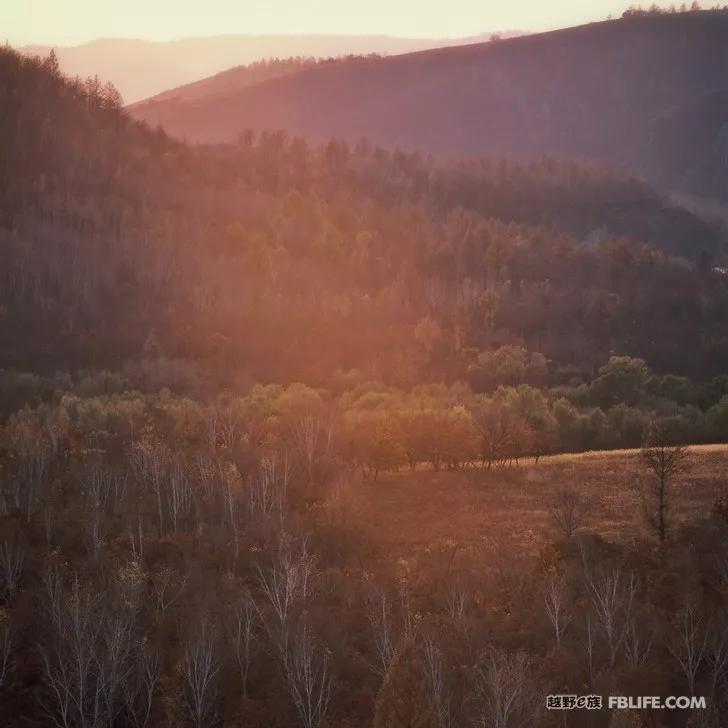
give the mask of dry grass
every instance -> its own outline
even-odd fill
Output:
[[[459,548],[479,548],[505,541],[524,555],[536,553],[545,540],[558,536],[547,510],[548,500],[558,488],[567,486],[580,492],[589,502],[589,512],[585,527],[611,540],[627,540],[648,535],[643,524],[637,487],[641,480],[650,477],[636,449],[555,456],[509,468],[458,472],[418,471],[387,475],[376,482],[364,481],[358,489],[355,501],[356,518],[383,559],[414,558],[438,544],[457,544]],[[707,516],[728,471],[728,445],[706,445],[692,448],[687,471],[675,482],[673,502],[675,522],[684,522]]]

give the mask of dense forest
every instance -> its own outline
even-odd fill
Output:
[[[702,721],[718,726],[726,697],[728,635],[723,614],[728,581],[723,549],[728,509],[717,486],[712,514],[699,534],[668,527],[659,493],[659,522],[640,543],[618,543],[579,531],[582,503],[565,487],[552,500],[555,539],[542,543],[535,564],[483,569],[485,555],[438,543],[416,563],[385,563],[351,516],[352,488],[398,471],[495,473],[550,454],[643,445],[646,467],[665,451],[676,460],[661,482],[678,474],[684,453],[675,443],[726,442],[728,432],[728,291],[724,229],[670,203],[643,182],[604,167],[547,158],[532,162],[484,160],[447,163],[361,142],[312,145],[288,135],[243,133],[230,145],[191,146],[128,116],[113,85],[63,78],[55,58],[26,58],[7,47],[0,49],[0,555],[0,715],[7,726],[372,726],[377,728],[566,725],[542,710],[545,690],[607,692],[630,687],[712,696]],[[588,725],[620,725],[603,712]]]

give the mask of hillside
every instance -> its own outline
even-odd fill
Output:
[[[435,472],[423,468],[416,472],[391,474],[376,482],[363,483],[352,496],[357,522],[376,546],[375,555],[384,562],[396,558],[419,560],[436,543],[458,544],[461,549],[497,550],[499,542],[507,541],[521,554],[536,558],[541,544],[533,535],[547,533],[554,528],[548,508],[549,499],[560,483],[571,482],[585,500],[593,504],[588,518],[590,530],[604,537],[625,543],[640,536],[641,528],[637,484],[642,472],[638,449],[545,457],[537,463],[524,462],[521,467],[493,472],[473,471],[462,473]],[[684,523],[704,517],[710,507],[715,485],[728,461],[728,447],[715,445],[691,447],[693,465],[675,505],[677,521]]]
[[[41,61],[0,46],[0,721],[3,728],[233,728],[483,728],[618,728],[624,715],[607,709],[559,713],[545,708],[547,694],[706,696],[705,710],[665,710],[663,728],[718,728],[728,713],[728,374],[728,279],[721,233],[643,182],[606,166],[564,160],[443,162],[417,153],[330,141],[317,146],[283,133],[241,133],[232,144],[190,145],[129,116],[112,84],[64,77],[53,54]],[[235,83],[288,84],[292,63],[235,70]],[[314,75],[338,66],[325,62],[300,72]],[[701,660],[686,669],[686,650]]]
[[[219,95],[206,101],[179,88],[173,98],[150,99],[131,108],[133,116],[163,126],[170,134],[199,141],[233,140],[245,128],[286,131],[319,142],[334,137],[355,142],[364,136],[374,144],[452,156],[489,155],[525,158],[543,155],[599,159],[643,175],[665,190],[695,193],[723,201],[728,200],[728,163],[725,153],[725,113],[718,99],[727,86],[725,71],[728,66],[728,12],[708,11],[682,14],[634,17],[497,42],[427,51],[388,58],[343,60]]]
[[[383,36],[293,35],[237,35],[189,38],[172,41],[152,41],[118,38],[104,38],[80,45],[54,47],[62,70],[66,75],[84,77],[96,75],[116,86],[127,103],[132,103],[169,89],[196,81],[234,66],[271,58],[306,57],[336,57],[350,54],[363,55],[374,53],[389,55],[486,40],[490,34],[484,33],[478,37],[454,39],[418,39]],[[19,48],[23,54],[47,56],[52,47],[35,45]],[[502,34],[506,37],[518,34],[511,32]]]
[[[191,360],[223,379],[249,376],[322,383],[337,370],[359,369],[407,383],[464,377],[480,351],[512,344],[543,353],[557,368],[572,365],[587,378],[615,352],[642,357],[657,370],[707,377],[720,372],[728,355],[722,312],[728,302],[723,277],[704,264],[721,256],[721,235],[685,211],[673,208],[643,184],[601,168],[558,163],[439,166],[416,155],[391,154],[362,145],[354,150],[335,144],[315,148],[277,134],[243,138],[234,147],[192,148],[128,119],[110,90],[92,83],[66,82],[51,62],[25,61],[8,49],[2,54],[3,106],[14,111],[3,119],[0,209],[5,260],[2,296],[7,325],[0,331],[6,366],[52,371],[97,366],[116,368],[125,361],[152,354]],[[659,248],[699,260],[699,268],[664,256]]]

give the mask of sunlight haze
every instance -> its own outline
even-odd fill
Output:
[[[587,3],[582,0],[556,0],[550,3],[534,0],[512,3],[454,0],[448,3],[422,2],[415,0],[370,0],[364,3],[335,0],[212,0],[203,3],[168,0],[65,0],[10,0],[0,4],[0,35],[14,45],[37,43],[70,44],[84,43],[100,37],[124,37],[154,40],[169,40],[193,36],[225,34],[311,33],[360,34],[378,33],[412,37],[451,37],[472,35],[488,31],[517,29],[527,31],[543,30],[605,19],[609,14],[618,15],[627,4],[616,0],[599,0]]]

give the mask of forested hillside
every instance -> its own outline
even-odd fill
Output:
[[[63,78],[55,58],[31,59],[0,48],[0,722],[5,727],[367,728],[496,726],[581,727],[582,712],[565,719],[542,709],[548,691],[711,696],[701,726],[717,728],[728,704],[726,524],[725,447],[689,451],[680,444],[728,441],[728,289],[722,231],[673,206],[644,183],[602,167],[557,161],[437,163],[414,153],[333,142],[315,146],[282,133],[242,134],[230,145],[190,146],[129,117],[112,85]],[[586,467],[558,467],[560,453],[646,445],[618,462],[585,458]],[[705,657],[685,669],[684,652],[702,638]],[[690,489],[672,489],[696,459]],[[614,726],[606,709],[593,716],[594,728]],[[688,726],[689,711],[669,715],[668,726]],[[659,478],[666,452],[673,465]]]
[[[392,58],[344,60],[245,88],[232,88],[225,96],[204,102],[180,89],[174,98],[151,99],[130,109],[135,116],[163,126],[170,134],[200,141],[233,140],[245,128],[274,131],[281,129],[317,142],[338,138],[353,142],[364,136],[376,144],[453,156],[490,154],[532,158],[543,154],[602,160],[642,175],[665,190],[695,193],[725,202],[728,188],[725,105],[718,100],[725,90],[728,61],[728,12],[718,10],[677,13],[633,13],[622,19],[507,40],[415,53]]]
[[[440,167],[412,155],[333,143],[318,148],[281,135],[246,136],[230,147],[191,148],[127,119],[110,89],[64,81],[50,62],[25,61],[8,49],[2,55],[4,115],[1,212],[5,250],[3,348],[8,366],[49,372],[91,366],[116,368],[143,355],[193,362],[214,372],[220,386],[229,386],[236,376],[323,384],[336,369],[356,369],[403,384],[462,378],[480,353],[509,343],[545,354],[553,371],[569,366],[587,377],[614,352],[642,357],[657,370],[706,378],[726,369],[725,280],[707,261],[722,254],[720,234],[684,212],[670,208],[645,186],[601,169],[551,162]],[[666,256],[659,247],[699,259],[695,266]],[[655,248],[640,243],[638,238],[653,238]]]

